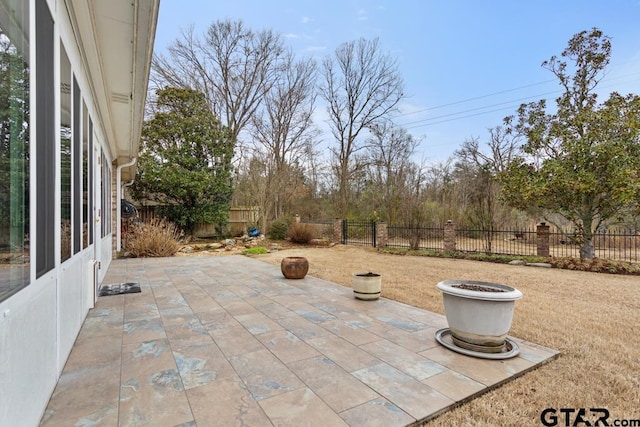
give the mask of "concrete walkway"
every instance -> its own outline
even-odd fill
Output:
[[[89,312],[40,425],[55,426],[91,425],[102,426],[404,426],[436,416],[459,403],[511,379],[558,355],[554,350],[517,340],[522,352],[515,358],[497,361],[472,358],[448,350],[435,342],[434,331],[447,325],[443,316],[382,298],[376,301],[354,300],[351,289],[309,276],[300,280],[285,280],[278,267],[243,256],[233,256],[114,260],[103,283],[140,282],[142,293],[100,297],[96,308]]]

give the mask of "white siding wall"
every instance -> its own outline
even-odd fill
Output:
[[[93,245],[74,256],[61,265],[57,254],[56,268],[5,301],[0,302],[0,426],[31,426],[38,425],[87,313],[93,304],[94,290],[90,279],[92,275],[91,262],[94,256]],[[62,0],[47,0],[54,18],[57,34],[64,44],[71,62],[73,71],[79,83],[82,94],[94,123],[94,145],[100,147],[105,139],[91,97],[86,74],[64,5]],[[112,234],[101,239],[99,226],[94,236],[95,244],[104,245],[99,252],[101,259],[100,281],[104,276],[112,257]],[[99,195],[100,183],[94,179],[94,195]],[[57,214],[59,224],[60,208],[58,203]],[[32,175],[37,172],[32,164]],[[58,188],[56,199],[61,196]],[[56,239],[59,243],[60,236],[58,232]],[[32,201],[36,197],[32,191]],[[35,270],[32,265],[32,278]]]

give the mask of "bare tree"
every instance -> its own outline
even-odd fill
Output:
[[[484,231],[484,237],[487,251],[491,253],[494,233],[499,224],[505,223],[509,214],[509,210],[499,199],[500,186],[497,179],[497,175],[507,168],[518,151],[518,137],[508,133],[501,127],[489,129],[489,140],[486,145],[489,152],[484,151],[480,145],[479,138],[472,138],[465,141],[460,149],[455,151],[454,155],[457,159],[455,166],[455,174],[458,181],[460,199],[459,203],[466,207],[466,216],[471,225]]]
[[[202,37],[195,36],[193,26],[182,31],[182,35],[169,46],[167,56],[160,54],[153,57],[151,80],[156,87],[168,86],[193,88],[205,94],[210,107],[216,117],[220,117],[224,125],[228,127],[237,142],[240,133],[247,125],[255,112],[263,101],[266,94],[276,82],[283,68],[284,47],[282,37],[270,30],[255,32],[245,27],[242,21],[219,20],[213,23]]]
[[[312,116],[314,111],[316,94],[315,89],[316,65],[314,61],[310,59],[295,61],[290,53],[285,61],[285,67],[277,80],[265,95],[265,101],[263,107],[257,111],[252,120],[251,134],[253,138],[275,162],[277,169],[286,162],[291,163],[298,161],[307,151],[307,147],[317,135],[317,131],[313,126]]]
[[[480,146],[479,138],[472,138],[465,141],[460,149],[455,151],[455,156],[462,160],[467,161],[475,165],[480,165],[487,166],[492,173],[497,174],[503,171],[511,162],[515,155],[519,153],[520,137],[512,133],[508,133],[502,126],[489,129],[489,140],[486,145],[489,153],[484,152]]]
[[[370,194],[375,209],[379,211],[379,216],[391,223],[399,223],[402,212],[406,210],[404,195],[412,175],[416,168],[412,158],[420,141],[415,138],[404,129],[397,127],[390,123],[375,124],[369,128],[371,136],[367,141],[370,158],[367,169],[367,180],[371,189]]]
[[[358,138],[362,132],[394,110],[403,96],[403,82],[399,74],[396,63],[389,55],[382,53],[378,39],[369,40],[361,39],[345,43],[337,48],[334,56],[329,56],[324,59],[322,72],[324,79],[319,92],[326,102],[329,115],[329,126],[337,144],[332,150],[334,157],[338,186],[337,213],[344,218],[349,211],[350,191],[349,182],[358,166],[353,160],[355,153],[363,147]]]
[[[257,110],[252,120],[250,130],[255,146],[256,151],[262,155],[268,168],[267,175],[272,184],[267,187],[267,196],[273,200],[273,217],[277,219],[286,213],[284,207],[293,193],[298,175],[294,172],[298,169],[290,167],[304,162],[304,157],[310,152],[309,148],[319,133],[313,125],[312,118],[316,94],[315,87],[316,64],[310,59],[295,62],[293,55],[288,54],[284,62],[285,66],[278,79],[266,94],[263,106]]]

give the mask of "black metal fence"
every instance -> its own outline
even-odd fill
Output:
[[[523,229],[502,230],[462,229],[456,229],[456,249],[461,251],[509,255],[537,255],[537,231],[534,229]]]
[[[630,262],[640,262],[640,234],[639,230],[623,229],[597,231],[593,237],[594,251],[597,258],[629,261]],[[579,257],[582,240],[581,236],[571,231],[556,230],[549,235],[549,244],[551,255],[559,257]]]
[[[376,247],[377,245],[376,239],[377,225],[377,221],[354,221],[342,220],[342,244],[347,244],[365,246],[371,246]]]
[[[341,243],[346,244],[377,247],[383,245],[390,247],[436,250],[445,250],[445,227],[409,227],[397,225],[378,224],[374,221],[355,221],[341,220]],[[506,230],[487,230],[468,228],[456,228],[454,233],[455,249],[460,251],[509,255],[523,255],[528,256],[537,255],[540,242],[537,228],[526,229],[522,228]],[[593,240],[596,258],[635,262],[640,262],[640,231],[625,229],[612,229],[595,233]],[[571,230],[560,230],[552,228],[548,234],[548,247],[550,256],[580,258],[581,237]],[[383,240],[378,235],[378,227],[386,227]]]
[[[388,236],[387,246],[391,247],[406,248],[413,248],[435,250],[444,250],[444,229],[435,227],[409,227],[393,225],[387,226]]]

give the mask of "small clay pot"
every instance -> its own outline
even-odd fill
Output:
[[[285,278],[290,279],[301,279],[305,277],[308,271],[309,267],[308,260],[304,257],[284,257],[281,263],[281,271]]]

